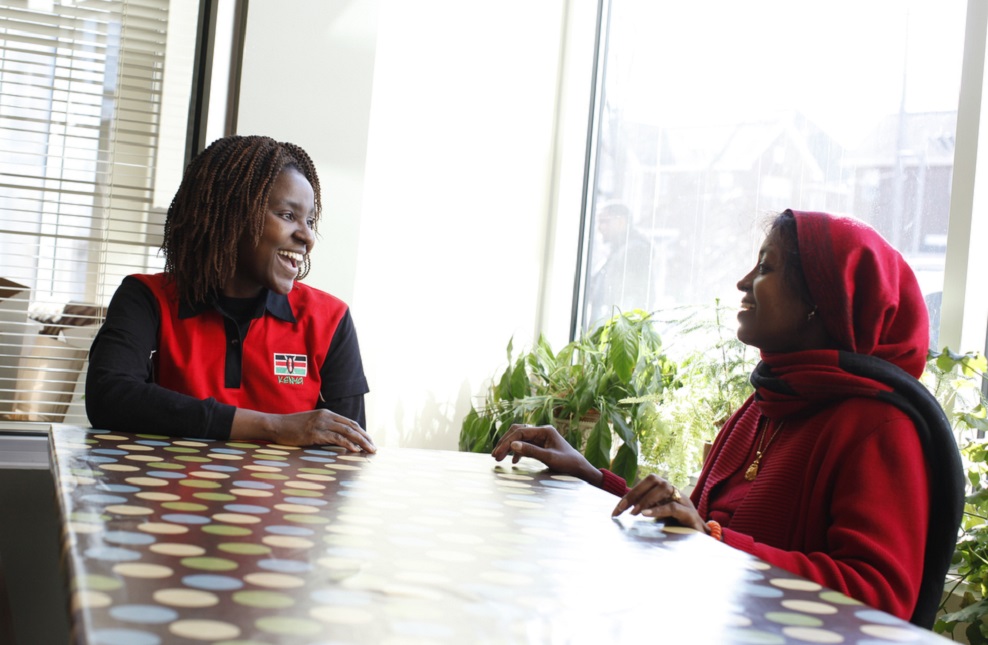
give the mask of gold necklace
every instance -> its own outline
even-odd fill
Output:
[[[768,429],[768,421],[766,416],[766,422],[763,428],[759,439],[759,443],[755,458],[746,471],[744,477],[748,481],[753,481],[757,476],[759,470],[760,462],[764,454],[782,429],[785,421],[779,423],[778,427],[769,439],[763,450],[762,444]]]

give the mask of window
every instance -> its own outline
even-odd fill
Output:
[[[937,3],[906,1],[797,3],[775,0],[668,3],[645,0],[611,0],[607,13],[602,82],[596,117],[597,131],[582,320],[587,328],[617,308],[673,311],[686,306],[736,305],[740,298],[734,284],[751,267],[768,218],[786,208],[847,213],[869,222],[903,253],[916,272],[935,318],[943,278],[964,36],[965,2],[953,0]]]
[[[124,274],[160,270],[164,260],[158,255],[165,212],[183,171],[198,15],[196,0],[18,0],[0,3],[0,312],[0,420],[86,422],[81,402],[85,356],[105,307]]]

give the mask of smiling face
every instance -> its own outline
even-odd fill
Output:
[[[295,168],[287,168],[279,174],[272,187],[265,210],[265,223],[260,239],[256,245],[248,234],[241,240],[236,271],[232,279],[223,286],[223,295],[244,298],[256,296],[263,287],[283,295],[291,291],[305,255],[310,252],[315,242],[313,229],[315,214],[314,191],[308,180]]]
[[[760,248],[756,266],[738,282],[738,289],[744,293],[738,315],[739,326],[737,336],[744,343],[767,352],[790,352],[828,347],[828,337],[819,315],[809,316],[814,309],[800,294],[787,278],[785,264],[787,256],[783,239],[777,229],[770,232]]]

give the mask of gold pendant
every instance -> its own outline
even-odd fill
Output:
[[[759,464],[761,457],[761,452],[759,451],[756,455],[755,459],[752,463],[747,469],[744,476],[745,480],[749,481],[753,481],[756,477],[758,473],[759,469]]]

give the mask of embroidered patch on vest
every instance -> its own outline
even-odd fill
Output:
[[[274,356],[274,373],[278,378],[278,383],[302,384],[307,373],[307,355],[276,353]]]

